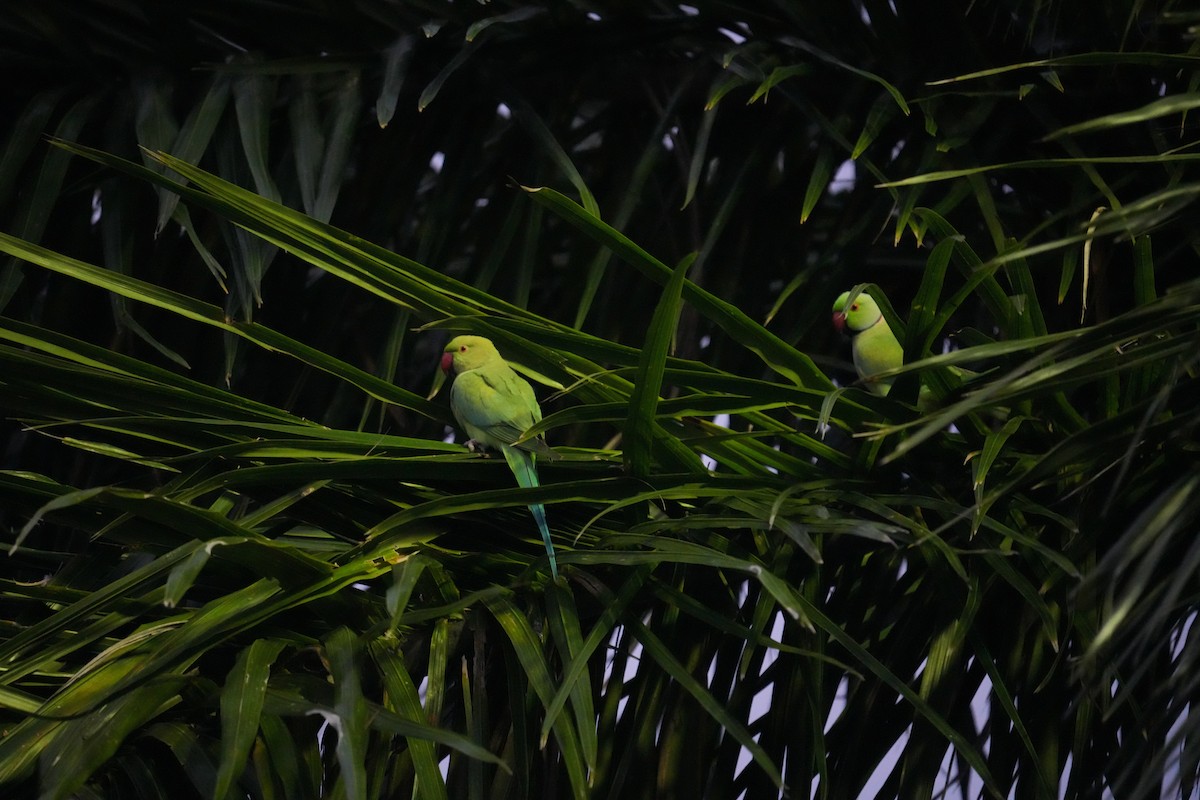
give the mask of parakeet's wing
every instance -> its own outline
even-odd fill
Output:
[[[456,416],[472,437],[482,443],[497,448],[515,443],[530,427],[541,419],[541,412],[531,386],[504,364],[498,367],[484,367],[466,372],[456,377],[451,396],[452,408]],[[534,438],[520,442],[516,447],[554,458],[553,451],[540,439]]]
[[[538,403],[533,389],[529,383],[519,376],[513,373],[522,406],[529,414],[532,421],[531,425],[542,420],[542,412]],[[560,458],[560,455],[553,450],[547,445],[542,437],[538,436],[520,442],[517,447],[537,454],[551,460]],[[528,425],[522,432],[528,429]]]
[[[903,349],[884,320],[868,329],[857,334],[853,346],[854,361],[861,377],[866,377],[900,367],[903,362]]]
[[[483,369],[477,369],[462,373],[456,377],[452,390],[451,398],[452,410],[471,436],[485,444],[496,447],[513,443],[534,421],[531,414],[523,410],[516,390],[505,382],[501,374]]]

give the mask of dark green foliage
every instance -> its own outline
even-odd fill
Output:
[[[0,174],[0,525],[9,554],[0,584],[0,795],[16,797],[779,797],[1048,797],[1187,797],[1199,774],[1197,700],[1198,332],[1195,12],[1179,3],[863,3],[174,2],[15,0],[1,13]],[[540,387],[548,438],[563,458],[541,464],[543,487],[518,490],[504,464],[447,442],[446,394],[427,399],[443,344],[455,330],[486,335]],[[885,399],[854,385],[847,347],[828,324],[833,297],[860,284],[874,286],[909,362]],[[527,505],[544,503],[565,579],[553,583]]]

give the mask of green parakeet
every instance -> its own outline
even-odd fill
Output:
[[[535,453],[554,458],[553,452],[540,437],[516,443],[527,430],[543,417],[532,387],[509,366],[488,338],[465,335],[455,337],[446,345],[441,361],[442,371],[455,375],[450,396],[451,411],[471,439],[467,446],[479,445],[498,450],[503,454],[519,485],[524,488],[537,487],[539,483],[535,465]],[[540,530],[547,552],[553,577],[558,577],[555,554],[542,503],[528,506]]]
[[[847,327],[853,336],[852,343],[853,362],[859,376],[876,395],[887,395],[892,385],[894,378],[871,380],[874,375],[901,366],[903,362],[903,347],[891,330],[878,305],[867,293],[861,291],[847,308],[848,292],[843,292],[836,300],[833,306],[833,325],[840,331]]]

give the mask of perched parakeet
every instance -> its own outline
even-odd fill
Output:
[[[522,488],[539,486],[534,453],[554,458],[553,452],[541,438],[533,438],[514,444],[542,415],[532,387],[509,366],[488,338],[464,335],[455,337],[446,345],[441,361],[442,371],[455,375],[450,397],[450,406],[455,417],[471,439],[467,446],[478,445],[500,450]],[[554,550],[542,503],[529,505],[543,538],[554,578],[558,576]]]
[[[860,378],[866,381],[871,391],[879,395],[886,395],[891,388],[894,378],[871,381],[871,376],[902,366],[903,360],[903,347],[891,330],[878,305],[867,293],[861,291],[847,308],[848,292],[843,292],[836,300],[833,306],[833,324],[840,331],[848,327],[853,337],[852,342],[853,363]]]

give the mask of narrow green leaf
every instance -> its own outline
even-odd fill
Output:
[[[383,80],[375,106],[376,119],[380,128],[386,128],[393,118],[401,89],[408,72],[408,64],[411,59],[415,35],[406,33],[399,36],[384,52]]]
[[[922,716],[950,742],[957,752],[981,778],[987,791],[999,800],[1005,796],[996,782],[982,757],[969,740],[954,728],[924,700],[882,662],[856,641],[843,629],[826,616],[813,604],[797,594],[796,599],[805,607],[806,614],[818,627],[849,652],[852,657],[910,703]]]
[[[822,389],[832,388],[831,382],[806,355],[797,351],[732,305],[688,281],[683,286],[683,297],[694,307],[721,327],[736,340],[760,356],[768,366],[803,387]],[[668,282],[672,271],[628,239],[553,189],[525,187],[533,201],[544,204],[592,238],[611,248],[617,255],[655,282],[664,285]]]
[[[387,708],[400,716],[416,722],[426,720],[425,710],[421,705],[417,688],[392,642],[381,639],[372,642],[368,650],[378,667],[384,682]],[[431,798],[437,800],[447,797],[446,787],[437,763],[436,752],[431,740],[421,736],[407,738],[409,754],[412,759],[417,781],[415,796]]]
[[[316,217],[317,186],[326,143],[317,105],[316,92],[313,83],[313,76],[298,76],[296,80],[297,86],[295,99],[289,104],[289,118],[294,144],[294,158],[303,209],[308,215]],[[164,152],[166,148],[153,148]]]
[[[255,323],[236,323],[229,320],[223,310],[183,295],[65,257],[0,233],[0,249],[37,265],[118,293],[125,297],[166,309],[192,320],[222,329],[271,350],[287,353],[318,368],[349,380],[380,399],[405,405],[412,403],[427,410],[432,417],[445,416],[445,412],[438,410],[425,399],[331,357],[316,349],[290,339]]]
[[[359,675],[359,644],[354,632],[344,626],[336,628],[324,643],[336,692],[333,713],[325,717],[337,733],[336,755],[348,800],[363,800],[367,797],[366,756],[368,713]]]
[[[519,96],[510,95],[505,98],[513,113],[513,117],[534,139],[580,195],[580,202],[586,213],[598,220],[600,216],[599,206],[583,178],[567,153],[546,124],[529,103]]]
[[[1008,261],[1006,268],[1020,306],[1015,310],[1020,314],[1021,323],[1019,328],[1024,336],[1044,336],[1048,332],[1037,294],[1037,286],[1028,263],[1024,258],[1015,258]],[[1016,250],[1019,246],[1015,240],[1009,239],[1005,243],[1005,250]]]
[[[175,702],[188,679],[179,676],[167,675],[127,692],[81,718],[59,723],[53,737],[43,743],[40,760],[41,790],[39,796],[48,800],[64,800],[73,796],[86,783],[93,773],[109,760],[128,736]]]
[[[1188,92],[1159,98],[1138,108],[1105,115],[1082,122],[1060,128],[1044,136],[1042,141],[1051,141],[1064,137],[1085,133],[1110,130],[1117,127],[1139,123],[1170,115],[1183,114],[1200,106],[1200,93]]]
[[[10,229],[19,236],[32,241],[40,240],[57,201],[66,175],[70,160],[69,155],[50,152],[42,160],[33,187],[25,192]],[[55,130],[55,136],[66,139],[75,139],[87,123],[99,99],[99,95],[87,95],[76,102],[63,114]],[[14,260],[8,259],[0,268],[0,309],[4,308],[21,282],[20,268]],[[29,121],[33,122],[49,112],[48,108],[32,109]],[[24,148],[24,143],[14,136],[9,145],[16,148]],[[45,133],[38,128],[37,135]],[[17,169],[15,163],[10,169]]]
[[[244,769],[257,733],[271,666],[284,647],[284,642],[270,639],[258,639],[242,651],[227,677],[221,696],[221,754],[213,797],[220,800],[231,795],[237,778]]]
[[[968,639],[972,647],[973,654],[979,659],[992,683],[992,692],[1006,713],[1037,771],[1044,793],[1054,794],[1054,784],[1044,770],[1044,764],[1029,733],[1001,671],[976,630],[969,630]]]
[[[935,324],[941,291],[952,255],[958,243],[953,237],[937,242],[926,261],[920,285],[912,302],[903,343],[905,360],[910,362],[920,359],[929,353],[933,340],[942,332]]]
[[[780,83],[788,79],[809,74],[812,70],[811,64],[800,64],[775,67],[769,75],[757,87],[748,101],[748,104],[756,102],[760,98],[766,99],[771,89]]]
[[[723,703],[719,701],[704,687],[670,651],[658,636],[639,620],[630,620],[626,623],[633,629],[635,637],[642,645],[646,654],[654,659],[677,684],[689,693],[720,726],[728,734],[750,753],[752,758],[778,788],[783,788],[782,774],[767,752],[751,735],[744,725],[730,713]]]
[[[1025,607],[1036,613],[1042,628],[1041,632],[1050,651],[1059,651],[1058,621],[1055,614],[1038,588],[1005,556],[988,553],[984,557],[991,569],[1014,589],[1026,603]]]
[[[862,130],[852,149],[850,156],[851,160],[857,160],[862,154],[879,135],[884,127],[895,114],[895,104],[884,97],[880,97],[870,109]]]
[[[0,198],[13,197],[13,187],[19,175],[29,163],[28,159],[35,146],[42,140],[51,114],[62,100],[62,90],[40,92],[34,95],[15,118],[10,120],[8,135],[0,161]]]
[[[817,564],[822,564],[823,560],[819,549],[808,532],[805,526],[788,519],[780,517],[774,520],[773,526],[783,532],[786,536],[797,544],[805,554]]]
[[[682,302],[682,289],[688,269],[694,261],[694,255],[681,261],[664,288],[648,328],[624,426],[625,438],[624,462],[635,477],[645,476],[651,471],[653,460],[656,409],[659,402],[666,359],[673,342]]]
[[[564,663],[572,664],[584,646],[580,628],[579,615],[572,596],[558,584],[551,584],[546,588],[547,616],[554,642]],[[585,668],[574,684],[570,694],[582,753],[589,774],[593,773],[596,767],[598,740],[595,723],[596,715],[593,702],[592,683],[586,669],[586,661]]]
[[[212,797],[216,772],[216,768],[196,729],[181,722],[163,721],[150,726],[146,732],[147,736],[164,744],[190,781],[195,794],[201,797]]]
[[[1152,52],[1093,51],[1091,52],[1015,63],[973,72],[950,78],[929,82],[929,86],[934,86],[998,75],[1017,70],[1062,66],[1100,66],[1111,69],[1114,65],[1133,65],[1142,64],[1172,66],[1183,68],[1194,67],[1199,57],[1192,55]]]
[[[178,195],[170,194],[176,200],[171,217],[184,231],[203,262],[216,280],[218,285],[223,293],[228,293],[227,278],[227,272],[204,242],[199,237],[186,206],[178,204]]]
[[[425,88],[418,99],[417,110],[422,111],[431,104],[447,80],[469,59],[484,40],[480,38],[467,41],[464,45]]]
[[[908,104],[899,89],[878,75],[868,71],[853,66],[838,58],[825,50],[799,38],[788,37],[787,44],[809,53],[848,72],[876,83],[885,89],[892,98],[897,107],[907,116],[910,112]]]
[[[712,87],[704,107],[704,111],[708,112],[715,109],[723,97],[733,90],[746,85],[750,83],[750,79],[740,74],[722,74]]]
[[[37,712],[43,702],[42,698],[27,693],[7,686],[0,686],[0,708],[16,711],[26,715],[31,715]]]
[[[125,218],[125,203],[122,194],[113,192],[109,196],[100,220],[105,265],[108,269],[127,275],[132,271],[132,244]],[[115,295],[112,299],[117,324],[120,329],[131,331],[165,357],[187,370],[191,367],[184,358],[163,344],[140,324],[133,316],[123,298]]]
[[[179,133],[179,126],[175,118],[171,105],[171,97],[175,88],[164,78],[146,77],[138,80],[136,84],[137,104],[135,115],[135,132],[138,145],[147,150],[167,149],[175,143]],[[110,203],[105,203],[103,218],[108,216]]]
[[[658,123],[646,138],[640,157],[637,162],[615,213],[610,220],[612,226],[619,230],[624,229],[637,211],[646,185],[656,174],[655,170],[669,154],[663,148],[664,137],[671,134],[672,124],[677,118],[676,111],[686,94],[687,84],[681,84],[671,97],[669,102],[660,114]],[[607,266],[612,261],[612,253],[605,248],[600,248],[588,266],[586,278],[573,325],[577,329],[582,329],[591,308]],[[692,165],[689,169],[689,188],[685,192],[684,208],[688,204],[689,192],[694,191],[692,170],[698,170],[697,161],[706,146],[707,126],[712,126],[707,113],[702,121],[693,150]]]
[[[354,144],[361,103],[361,76],[355,71],[347,74],[340,86],[333,103],[332,120],[327,138],[327,146],[322,160],[320,177],[313,216],[325,223],[330,219],[346,175],[351,151]]]
[[[178,606],[184,595],[192,585],[199,574],[208,561],[211,554],[209,544],[222,541],[214,540],[195,549],[189,558],[171,570],[166,583],[163,604],[168,608],[174,608]]]
[[[478,20],[469,27],[465,37],[468,42],[472,41],[484,30],[495,24],[506,24],[524,21],[545,13],[546,9],[534,7],[522,7],[506,13]]]
[[[962,608],[931,641],[926,655],[919,688],[919,696],[928,702],[939,685],[948,678],[951,672],[960,672],[963,668],[965,642],[979,612],[981,597],[977,578],[967,581],[967,596]]]
[[[507,597],[495,596],[486,601],[488,608],[504,630],[523,669],[531,687],[537,694],[544,707],[548,707],[555,697],[556,683],[552,678],[542,651],[541,642],[526,616],[519,611]],[[555,738],[561,750],[563,761],[570,781],[572,796],[579,798],[587,797],[587,772],[585,759],[576,730],[567,717],[560,715],[553,726]]]
[[[303,790],[300,785],[305,781],[302,765],[304,758],[302,751],[309,748],[315,749],[320,745],[314,735],[310,742],[301,743],[296,741],[286,724],[278,714],[262,713],[259,720],[260,731],[269,769],[269,775],[264,775],[268,770],[258,770],[260,784],[266,784],[268,776],[272,783],[278,782],[283,797],[317,797],[320,788],[308,783]]]
[[[372,704],[368,704],[368,715],[372,727],[390,734],[402,736],[412,739],[423,738],[445,745],[472,758],[496,765],[508,772],[507,765],[494,755],[465,736],[412,721]]]
[[[268,149],[270,121],[269,113],[274,103],[274,85],[268,76],[248,71],[234,79],[232,89],[238,124],[238,130],[244,155],[254,180],[256,189],[259,194],[276,202],[280,201],[280,193],[271,174],[268,158]]]
[[[709,106],[705,108],[696,137],[690,162],[687,182],[681,209],[686,209],[694,198],[696,190],[708,161],[708,143],[717,117],[715,106]],[[614,227],[621,228],[620,223]]]
[[[431,561],[421,554],[416,554],[392,566],[393,582],[388,588],[386,594],[386,602],[388,611],[391,616],[391,625],[393,629],[398,625],[398,619],[404,614],[407,609],[410,598],[417,581]]]
[[[832,149],[826,146],[818,149],[803,201],[800,217],[801,224],[806,222],[819,201],[827,191],[834,167],[836,158]]]
[[[1190,162],[1200,160],[1200,154],[1158,154],[1160,155],[1063,158],[1047,158],[998,163],[966,168],[934,171],[894,181],[889,181],[876,184],[876,188],[895,188],[932,183],[1003,170],[1024,169],[1048,169],[1100,165],[1124,165],[1129,166],[1145,164],[1160,165]]]
[[[586,678],[588,665],[596,650],[609,639],[614,626],[621,617],[624,610],[644,585],[651,572],[650,566],[643,566],[633,571],[615,596],[605,596],[601,614],[595,621],[585,640],[579,645],[564,672],[562,680],[552,700],[547,705],[540,738],[543,742],[547,740],[559,715],[569,699],[575,694],[577,685]]]
[[[1149,235],[1141,235],[1134,240],[1133,264],[1134,266],[1133,285],[1134,302],[1140,306],[1145,305],[1156,299],[1157,295],[1155,283],[1155,271],[1151,245],[1151,239]]]
[[[48,515],[55,511],[85,503],[106,491],[107,487],[95,487],[90,489],[73,491],[59,496],[49,501],[39,509],[26,523],[17,535],[8,551],[10,556],[16,553],[24,541],[38,524]]]
[[[450,657],[449,648],[450,617],[444,611],[432,617],[435,621],[430,638],[428,664],[426,672],[427,678],[424,702],[424,718],[435,723],[441,721],[446,693],[446,672]]]
[[[374,729],[392,736],[401,736],[406,738],[423,739],[445,745],[470,757],[478,759],[507,768],[498,758],[465,736],[430,725],[408,719],[374,703],[366,702],[364,706],[366,722]],[[284,693],[272,688],[268,689],[264,707],[266,715],[317,716],[331,721],[339,716],[335,709],[299,697],[294,693]]]
[[[184,122],[173,143],[169,145],[171,152],[184,161],[198,163],[207,150],[218,124],[225,113],[231,91],[228,78],[223,75],[214,75],[203,100],[195,106]],[[160,207],[155,231],[161,233],[169,219],[175,218],[178,209],[179,195],[160,188],[159,193]],[[149,149],[165,149],[168,145],[163,144]],[[144,141],[143,146],[150,147]],[[186,208],[182,211],[186,217]]]
[[[1013,434],[1018,430],[1025,420],[1021,417],[1015,417],[1008,420],[1000,429],[992,431],[986,438],[982,450],[971,462],[972,467],[973,485],[976,501],[973,529],[973,534],[977,529],[990,504],[985,501],[985,480],[990,469],[1004,451],[1004,445]]]

